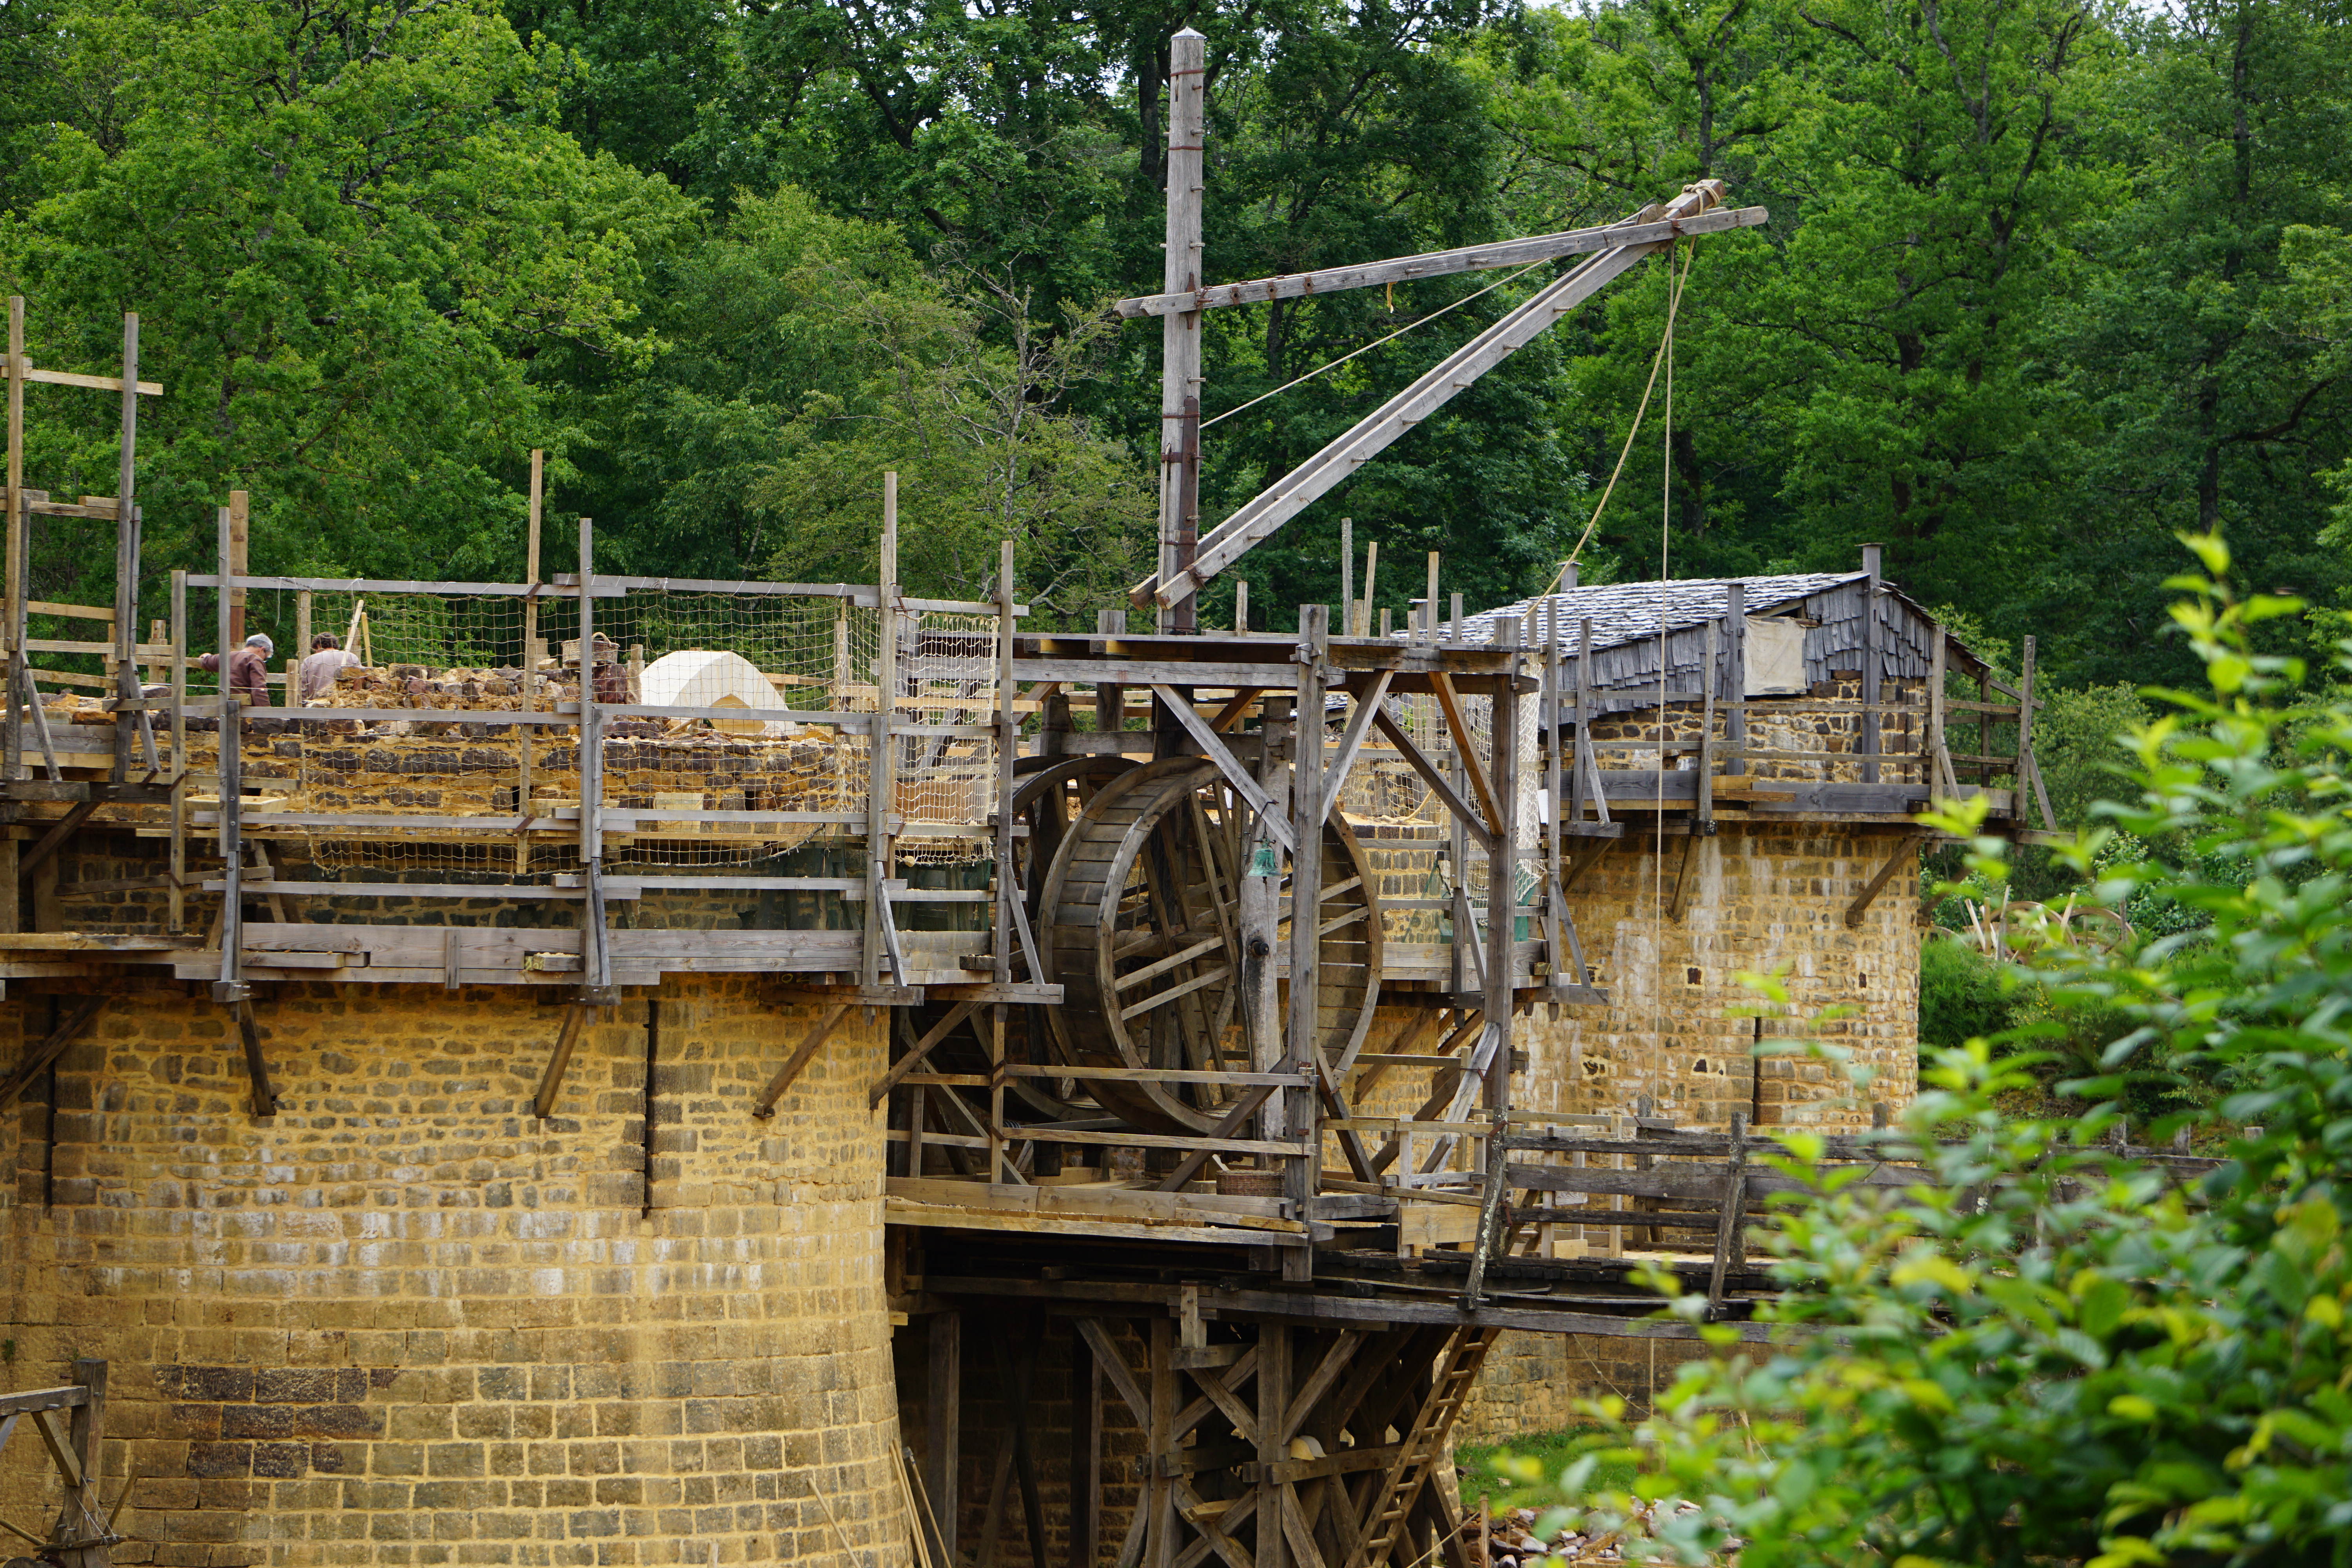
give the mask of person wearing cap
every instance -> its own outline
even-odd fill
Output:
[[[265,634],[256,633],[246,638],[245,645],[229,656],[226,686],[228,695],[248,706],[268,706],[267,679],[268,661],[274,652],[274,642]],[[201,668],[217,673],[221,668],[219,654],[205,654],[199,661]]]
[[[312,651],[300,661],[297,670],[299,701],[305,703],[325,697],[333,688],[338,670],[362,663],[356,656],[341,648],[339,638],[332,633],[320,633],[312,638]]]

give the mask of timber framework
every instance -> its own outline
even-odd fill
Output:
[[[959,1497],[959,1321],[1013,1310],[1066,1331],[1087,1394],[1072,1407],[1071,1561],[1359,1567],[1463,1556],[1459,1507],[1436,1476],[1481,1368],[1503,1331],[1693,1341],[1628,1279],[1637,1256],[1679,1271],[1738,1334],[1763,1286],[1742,1239],[1769,1192],[1763,1080],[1729,1117],[1669,1115],[1650,1096],[1547,1110],[1528,1089],[1531,1021],[1601,1015],[1663,981],[1601,957],[1590,896],[1624,863],[1648,866],[1660,930],[1705,910],[1709,841],[1816,829],[1868,844],[1876,870],[1839,909],[1851,930],[1915,860],[1932,797],[1976,797],[2002,833],[2052,826],[2032,756],[2032,641],[2013,687],[1884,579],[1874,547],[1848,573],[1580,587],[1470,615],[1433,559],[1408,626],[1375,625],[1371,586],[1277,633],[1200,625],[1198,589],[1458,390],[1618,276],[1695,234],[1762,222],[1706,184],[1604,228],[1217,289],[1199,278],[1200,39],[1177,39],[1167,289],[1120,309],[1161,321],[1169,355],[1160,566],[1135,593],[1150,629],[1107,611],[1092,632],[1029,630],[1006,545],[992,599],[912,597],[898,580],[896,485],[884,486],[877,579],[867,585],[686,581],[600,574],[592,524],[576,525],[577,571],[543,573],[536,462],[528,557],[511,582],[329,580],[253,571],[241,491],[219,510],[216,561],[169,577],[169,614],[141,628],[137,417],[136,319],[116,376],[36,371],[12,307],[0,870],[29,900],[0,900],[0,977],[16,992],[71,994],[0,1090],[12,1102],[133,987],[183,986],[232,1023],[252,1119],[273,1118],[272,1003],[282,994],[528,993],[551,1001],[531,1113],[555,1131],[592,1091],[572,1075],[584,1029],[668,983],[746,975],[807,1016],[740,1099],[743,1118],[772,1119],[840,1032],[884,1016],[890,1045],[864,1094],[882,1155],[891,1309],[928,1342],[932,1398],[908,1495],[926,1561],[955,1562],[977,1500]],[[1215,530],[1198,528],[1199,320],[1210,308],[1576,255],[1586,258]],[[23,482],[22,399],[41,383],[121,399],[119,493],[63,500]],[[27,597],[35,533],[113,527],[113,602],[77,605]],[[993,1541],[1016,1494],[1044,1562],[1033,1436],[1017,1405],[985,1526]],[[1142,1436],[1139,1492],[1121,1520],[1103,1504],[1104,1400]],[[254,693],[229,667],[264,595],[298,644]],[[1908,1180],[1854,1107],[1822,1158]],[[330,631],[355,661],[315,677],[299,661]]]

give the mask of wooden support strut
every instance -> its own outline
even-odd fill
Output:
[[[105,994],[87,996],[40,1044],[28,1052],[0,1089],[0,1110],[16,1102],[28,1086],[77,1040],[109,998]]]
[[[775,1103],[791,1086],[816,1052],[851,1009],[853,1004],[844,1003],[827,1008],[784,1064],[763,1089],[752,1105],[752,1115],[763,1119],[772,1116]]]
[[[1856,897],[1849,904],[1844,913],[1844,923],[1849,928],[1859,928],[1873,901],[1896,871],[1907,861],[1916,867],[1919,850],[1916,838],[1906,834]]]
[[[564,1018],[541,1081],[534,1101],[534,1115],[543,1121],[552,1115],[563,1079],[586,1018],[588,1006],[575,1000],[567,1006]]]

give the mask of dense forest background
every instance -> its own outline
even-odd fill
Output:
[[[1671,431],[1654,405],[1581,563],[1586,578],[1764,572],[1850,566],[1863,540],[1885,542],[1893,576],[1997,649],[2038,633],[2046,679],[2074,687],[2177,679],[2187,658],[2161,631],[2179,530],[2224,530],[2251,585],[2304,595],[2316,608],[2281,637],[2334,637],[2352,600],[2351,26],[2341,0],[1639,0],[1555,10],[1488,0],[1249,0],[1214,10],[1162,0],[0,0],[0,286],[30,297],[36,363],[103,371],[118,353],[121,311],[142,313],[143,373],[169,389],[147,412],[141,458],[153,611],[167,568],[206,559],[215,507],[233,486],[253,492],[258,571],[510,580],[520,574],[527,450],[550,450],[551,516],[595,516],[604,569],[698,576],[871,577],[880,468],[902,471],[908,578],[923,592],[978,592],[1011,533],[1024,593],[1054,621],[1088,623],[1149,559],[1159,331],[1102,319],[1107,300],[1158,287],[1167,37],[1188,24],[1209,37],[1208,270],[1214,279],[1321,267],[1612,218],[1711,174],[1772,224],[1698,244],[1678,321]],[[1446,587],[1489,605],[1538,587],[1575,544],[1630,424],[1662,331],[1667,277],[1650,266],[1483,381],[1248,559],[1259,609],[1338,597],[1339,517],[1384,549],[1381,603],[1402,611],[1424,550],[1444,552]],[[1550,276],[1539,268],[1209,432],[1203,508],[1212,522]],[[1206,345],[1211,416],[1494,284],[1478,275],[1214,313]],[[110,494],[114,412],[103,395],[43,388],[33,399],[28,483]],[[99,595],[108,544],[60,526],[40,537],[36,597]]]

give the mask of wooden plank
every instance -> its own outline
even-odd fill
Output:
[[[25,1391],[0,1395],[0,1417],[15,1417],[40,1410],[68,1409],[87,1403],[89,1390],[78,1384]]]
[[[317,594],[382,595],[421,595],[455,597],[524,597],[532,595],[575,599],[580,595],[576,586],[534,585],[516,583],[445,582],[414,580],[342,579],[257,575],[238,572],[230,574],[227,582],[233,594],[256,590],[309,591]],[[593,598],[622,596],[626,591],[600,577],[588,595]],[[190,587],[217,589],[224,585],[220,574],[192,574],[188,580]]]
[[[1391,1326],[1404,1323],[1519,1330],[1536,1332],[1693,1342],[1702,1338],[1698,1325],[1549,1308],[1484,1305],[1465,1315],[1455,1300],[1411,1300],[1254,1290],[1202,1289],[1203,1311],[1284,1317],[1320,1321],[1363,1322]],[[1767,1343],[1775,1332],[1791,1332],[1792,1325],[1739,1322],[1727,1324],[1743,1342]],[[1654,1298],[1629,1300],[1629,1307],[1644,1314],[1654,1309]]]
[[[1307,1237],[1234,1226],[1193,1226],[1127,1220],[1108,1220],[1071,1214],[1027,1214],[1015,1211],[964,1208],[885,1198],[886,1223],[1023,1234],[1087,1237],[1230,1247],[1306,1247]],[[951,1143],[954,1138],[932,1133],[926,1142]],[[984,1149],[986,1140],[962,1140],[964,1146]]]
[[[56,371],[34,366],[28,360],[24,360],[22,380],[25,384],[43,384],[121,393],[125,389],[125,380],[121,377]],[[130,384],[137,395],[161,396],[164,389],[162,384],[137,380],[134,374]],[[0,363],[0,376],[14,377],[16,360]]]
[[[1350,266],[1119,300],[1111,308],[1114,314],[1129,319],[1251,304],[1490,268],[1524,266],[1537,261],[1762,225],[1769,221],[1767,208],[1748,207],[1710,211],[1675,220],[1615,223]]]

